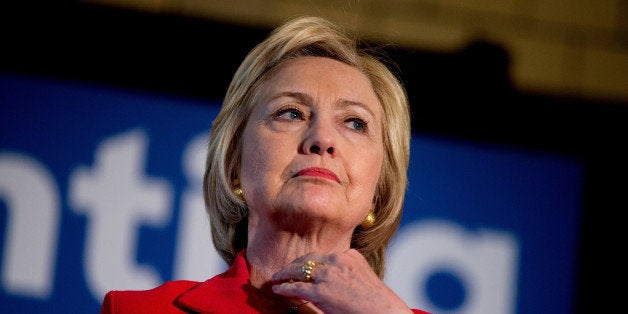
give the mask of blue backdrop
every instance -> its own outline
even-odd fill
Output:
[[[98,313],[104,292],[113,289],[147,289],[169,279],[203,280],[225,268],[211,246],[208,224],[203,211],[201,187],[205,141],[220,102],[208,104],[195,100],[68,82],[0,74],[0,307],[2,313]],[[573,313],[582,183],[582,164],[569,156],[479,144],[414,134],[407,193],[402,224],[390,247],[386,282],[412,306],[438,313]]]

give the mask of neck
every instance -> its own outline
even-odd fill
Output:
[[[299,257],[310,253],[327,254],[338,252],[342,252],[350,248],[351,234],[343,236],[333,232],[322,230],[316,232],[298,233],[290,231],[280,230],[266,230],[249,226],[249,236],[247,248],[247,259],[250,268],[251,284],[256,287],[268,291],[265,286],[269,281],[273,274],[282,269]]]

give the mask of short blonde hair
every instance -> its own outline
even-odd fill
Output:
[[[241,136],[259,88],[285,61],[304,56],[314,56],[331,58],[352,66],[362,72],[370,81],[383,109],[383,131],[384,159],[380,178],[374,195],[376,224],[367,229],[358,227],[354,230],[351,246],[363,254],[378,276],[384,277],[385,251],[392,236],[399,226],[406,187],[410,145],[410,116],[405,89],[388,67],[372,55],[358,48],[357,41],[349,37],[337,26],[324,19],[316,17],[303,17],[292,20],[277,28],[248,54],[237,70],[230,84],[220,112],[214,121],[211,132],[203,184],[205,205],[210,219],[213,243],[225,262],[231,265],[238,251],[247,247],[248,210],[245,203],[233,193],[233,183],[238,179],[241,162],[242,146]]]

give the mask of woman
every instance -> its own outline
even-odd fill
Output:
[[[226,94],[222,109],[214,122],[210,139],[204,182],[204,197],[211,224],[214,245],[230,267],[228,271],[202,283],[187,281],[171,281],[150,291],[121,291],[107,293],[101,312],[221,313],[424,313],[410,308],[383,283],[385,250],[400,221],[408,167],[410,131],[407,99],[403,87],[385,65],[357,49],[355,42],[347,37],[332,24],[321,18],[301,18],[286,23],[250,52],[237,71]]]

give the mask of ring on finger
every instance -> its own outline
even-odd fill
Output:
[[[314,268],[317,264],[314,262],[310,260],[309,260],[301,267],[301,271],[304,276],[304,281],[306,282],[310,282],[312,279],[312,272]]]

